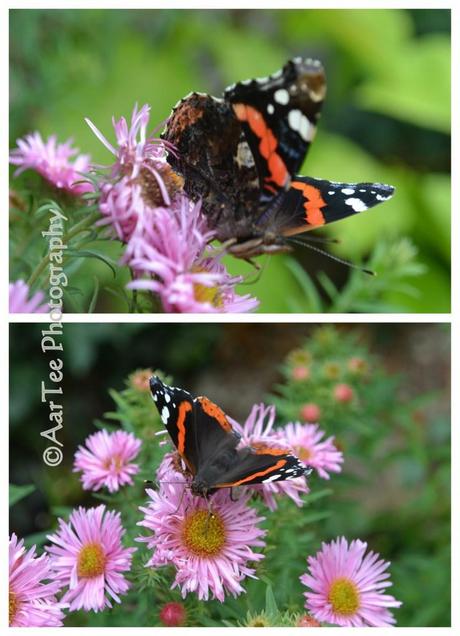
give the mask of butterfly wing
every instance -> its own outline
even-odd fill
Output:
[[[296,457],[283,448],[275,448],[262,445],[253,448],[247,447],[237,451],[237,459],[229,469],[221,475],[220,481],[212,486],[215,488],[232,487],[272,482],[292,479],[306,475],[308,471],[307,467]]]
[[[279,210],[272,222],[276,225],[276,230],[285,236],[301,233],[319,226],[336,221],[369,209],[391,198],[394,192],[394,187],[378,183],[340,183],[308,177],[296,176],[291,183],[290,189],[286,193]]]
[[[256,165],[261,193],[261,204],[269,201],[280,191],[288,188],[292,177],[300,169],[316,131],[316,126],[322,104],[326,93],[326,82],[323,68],[319,61],[296,58],[287,62],[283,69],[268,77],[240,82],[226,89],[224,97],[232,106],[237,119],[241,122],[242,128]]]
[[[155,376],[150,379],[151,392],[161,418],[177,450],[194,476],[200,473],[207,464],[210,458],[230,452],[238,445],[239,437],[233,430],[224,412],[206,397],[199,397],[195,398],[188,392],[179,388],[168,386]]]
[[[193,398],[190,393],[182,389],[168,386],[161,381],[157,376],[153,376],[150,380],[150,388],[152,396],[162,420],[178,452],[185,462],[190,471],[195,475],[199,462],[199,458],[195,441],[196,437]]]

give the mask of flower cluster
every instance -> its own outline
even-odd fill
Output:
[[[244,279],[229,274],[222,262],[225,249],[218,250],[211,245],[213,234],[208,227],[199,201],[194,203],[184,195],[182,178],[171,169],[166,159],[168,153],[176,153],[172,145],[147,132],[150,118],[150,107],[146,105],[139,109],[136,104],[129,123],[124,117],[113,121],[116,143],[111,144],[90,120],[86,120],[93,132],[114,157],[114,162],[107,168],[91,166],[89,156],[79,154],[70,141],[59,143],[54,135],[45,142],[37,131],[17,141],[17,147],[10,152],[10,162],[18,167],[15,175],[32,168],[57,188],[77,196],[93,191],[101,217],[95,224],[99,227],[107,227],[108,236],[124,243],[125,249],[121,264],[129,267],[133,278],[128,288],[150,292],[165,312],[190,313],[248,312],[258,308],[258,300],[250,296],[237,294],[234,287]],[[92,170],[91,181],[83,179]]]
[[[128,288],[152,292],[159,298],[163,310],[169,312],[203,312],[207,313],[251,311],[257,307],[258,301],[248,295],[240,296],[235,292],[235,285],[242,281],[241,277],[232,277],[221,262],[222,253],[209,246],[214,235],[207,227],[200,203],[193,203],[183,194],[181,178],[173,172],[166,160],[166,152],[176,152],[171,145],[147,133],[151,108],[145,104],[141,109],[133,108],[130,126],[124,117],[113,123],[117,146],[112,145],[90,120],[86,120],[93,131],[115,158],[108,175],[100,184],[99,208],[103,216],[98,224],[109,226],[111,234],[126,244],[123,263],[129,266],[135,277]]]
[[[165,453],[157,471],[158,490],[147,489],[148,502],[139,508],[143,516],[136,524],[145,530],[136,540],[150,551],[148,560],[144,560],[145,570],[155,572],[164,566],[173,566],[171,589],[177,588],[184,600],[191,593],[201,601],[216,599],[223,603],[228,595],[236,597],[245,592],[244,583],[247,578],[257,579],[258,564],[264,560],[269,534],[261,525],[266,519],[261,510],[266,505],[267,515],[277,510],[279,498],[291,499],[298,507],[303,505],[302,495],[310,493],[306,477],[242,487],[237,493],[223,487],[207,498],[193,494],[190,488],[191,474],[179,454],[175,451]],[[57,529],[49,536],[45,554],[36,558],[34,548],[27,552],[14,534],[10,542],[10,625],[60,626],[64,617],[64,611],[100,612],[120,602],[133,585],[129,577],[135,548],[123,546],[124,529],[120,513],[100,506],[74,509],[67,520],[59,519]],[[305,615],[295,619],[299,626],[319,626],[324,623],[346,626],[391,626],[395,621],[390,609],[402,604],[384,591],[390,586],[387,562],[367,550],[367,544],[359,540],[349,543],[342,537],[328,544],[324,543],[317,555],[307,557],[308,569],[300,578],[305,588]],[[344,456],[315,424],[295,422],[275,428],[275,407],[256,403],[243,425],[231,420],[233,428],[240,436],[240,446],[272,445],[292,450],[324,480],[341,471]],[[90,436],[76,452],[73,470],[80,472],[83,488],[94,491],[106,489],[110,494],[134,485],[132,478],[140,469],[135,460],[141,450],[141,440],[122,430],[111,433],[102,430]],[[167,627],[187,624],[187,609],[178,602],[167,602],[158,612],[158,620]],[[258,617],[248,617],[248,624],[273,624],[274,618],[263,613]],[[278,619],[292,625],[292,617],[287,616]],[[139,400],[145,396],[142,383]],[[144,379],[144,372],[137,371],[139,378]]]

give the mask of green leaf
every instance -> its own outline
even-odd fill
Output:
[[[19,485],[9,484],[9,506],[12,506],[36,490],[36,486],[32,484],[26,485]]]
[[[107,265],[112,271],[114,278],[116,277],[118,264],[106,255],[98,251],[89,249],[81,250],[76,249],[76,250],[67,250],[67,256],[75,257],[80,258],[95,258],[101,261]]]
[[[266,589],[265,600],[265,611],[268,616],[274,618],[279,612],[274,594],[271,585],[267,585]]]
[[[95,286],[93,294],[90,303],[88,307],[88,312],[86,313],[93,313],[97,302],[97,300],[99,293],[100,288],[99,281],[97,277],[94,277],[95,282]]]

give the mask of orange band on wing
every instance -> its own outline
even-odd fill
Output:
[[[322,198],[320,190],[314,186],[300,182],[293,181],[290,186],[302,191],[306,200],[303,206],[306,212],[306,222],[310,225],[314,225],[316,226],[325,224],[325,217],[320,209],[327,206],[326,202]]]
[[[227,432],[231,432],[233,430],[224,412],[215,404],[205,397],[199,397],[198,401],[201,405],[205,413],[217,421],[222,428]]]
[[[178,409],[178,418],[177,422],[178,434],[178,440],[177,449],[180,455],[184,457],[185,445],[185,438],[186,434],[185,423],[186,413],[192,410],[192,406],[190,402],[185,401],[180,403]]]
[[[283,460],[279,460],[276,464],[263,471],[258,472],[250,475],[236,482],[219,484],[215,487],[231,487],[238,486],[242,484],[252,480],[257,477],[261,477],[275,471],[285,465],[288,460],[284,459]]]
[[[238,120],[246,122],[254,134],[260,139],[259,148],[260,153],[267,163],[270,176],[265,178],[265,181],[271,182],[281,187],[285,186],[289,179],[289,173],[283,160],[276,150],[278,143],[276,137],[266,123],[261,113],[251,106],[240,103],[232,104]],[[265,186],[270,189],[269,185]]]
[[[289,451],[285,448],[271,447],[261,443],[256,442],[251,444],[251,448],[253,449],[256,454],[267,454],[276,456],[279,455],[286,455]]]

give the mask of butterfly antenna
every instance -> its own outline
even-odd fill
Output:
[[[306,236],[304,237],[295,239],[300,243],[313,243],[334,244],[340,244],[340,240],[336,238],[320,236]]]
[[[377,275],[374,271],[364,268],[344,259],[342,259],[328,252],[306,242],[291,238],[287,238],[286,241],[289,243],[293,243],[301,246],[306,247],[311,250],[321,254],[339,263],[348,267],[348,268],[355,269],[372,276]]]

